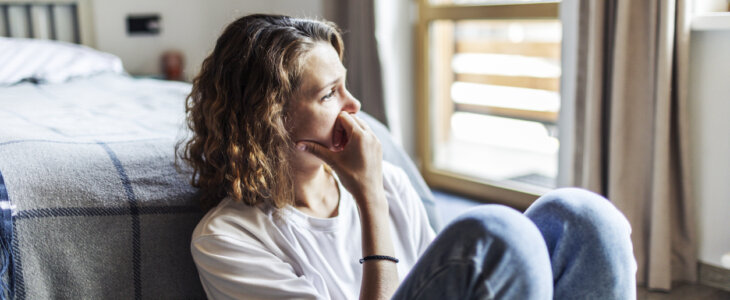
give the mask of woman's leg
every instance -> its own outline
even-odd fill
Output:
[[[551,299],[553,286],[550,262],[544,240],[535,225],[526,217],[517,211],[507,207],[498,205],[483,205],[467,211],[455,220],[439,234],[403,281],[392,299]]]
[[[601,196],[585,190],[573,188],[553,190],[541,197],[529,207],[525,213],[537,226],[544,237],[551,259],[555,299],[636,299],[635,275],[636,267],[630,235],[631,231],[630,225],[622,213],[609,201]]]

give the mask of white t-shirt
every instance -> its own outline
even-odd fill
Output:
[[[309,216],[290,206],[277,211],[262,205],[253,207],[227,198],[206,214],[197,226],[192,237],[191,250],[203,286],[209,298],[214,299],[358,299],[362,276],[362,265],[358,262],[362,255],[360,221],[354,198],[339,182],[335,175],[340,193],[337,217],[323,219]],[[384,161],[383,165],[384,189],[389,206],[390,226],[396,257],[401,260],[397,265],[399,280],[404,278],[436,235],[429,224],[425,209],[420,199],[403,170]]]

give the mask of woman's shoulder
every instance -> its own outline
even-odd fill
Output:
[[[410,185],[410,180],[404,170],[398,166],[386,161],[383,161],[383,173],[384,185],[385,189],[395,189],[399,190],[404,188],[406,185]]]
[[[214,240],[224,239],[256,244],[261,243],[261,237],[266,235],[266,233],[273,225],[271,214],[266,209],[256,206],[251,206],[244,203],[236,202],[229,198],[226,198],[213,208],[200,220],[193,233],[191,242],[194,244]]]

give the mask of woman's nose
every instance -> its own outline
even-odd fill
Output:
[[[352,114],[359,112],[361,105],[360,101],[353,97],[347,90],[346,95],[346,96],[344,100],[345,102],[343,106],[342,110]]]

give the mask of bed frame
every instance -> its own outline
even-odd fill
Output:
[[[92,47],[94,46],[94,37],[92,11],[92,0],[0,0],[0,36],[9,37],[49,39],[81,44]]]

